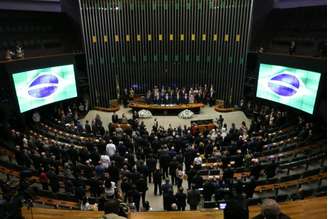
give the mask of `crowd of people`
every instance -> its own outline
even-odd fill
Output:
[[[221,115],[217,120],[217,128],[201,132],[195,123],[190,127],[170,127],[166,130],[155,121],[150,131],[136,115],[129,119],[125,118],[130,125],[128,129],[124,129],[118,125],[114,129],[112,125],[122,120],[118,115],[114,116],[108,131],[103,127],[103,123],[99,114],[92,122],[92,127],[87,122],[83,127],[73,115],[71,108],[56,110],[55,119],[65,125],[70,119],[74,126],[62,126],[77,136],[81,135],[88,136],[93,140],[87,143],[77,138],[74,142],[70,139],[65,140],[65,134],[58,132],[54,134],[51,130],[47,130],[37,122],[33,126],[34,132],[22,133],[16,130],[11,130],[11,136],[16,146],[15,153],[16,161],[19,165],[32,170],[38,175],[43,190],[50,190],[55,193],[60,191],[60,181],[63,181],[65,194],[73,195],[82,202],[85,209],[97,200],[97,209],[103,210],[107,200],[117,200],[128,205],[132,209],[137,211],[150,209],[151,205],[146,199],[146,192],[152,192],[163,197],[163,209],[168,211],[177,210],[185,210],[188,204],[191,210],[196,210],[201,200],[201,194],[206,202],[214,196],[216,201],[224,199],[227,191],[233,191],[239,197],[251,198],[261,171],[261,163],[256,159],[252,159],[256,153],[261,153],[262,146],[275,140],[266,134],[275,128],[280,127],[287,123],[287,113],[266,106],[243,104],[243,109],[248,112],[252,111],[254,117],[249,128],[243,120],[239,126],[232,124],[228,127]],[[207,161],[216,162],[222,162],[222,166],[216,170],[222,177],[209,177],[209,180],[204,180],[200,173],[202,169],[202,164]],[[312,134],[312,124],[299,117],[299,123],[293,130],[302,139],[309,139]],[[249,168],[251,173],[249,183],[242,179],[234,182],[234,170],[237,166]],[[274,177],[277,164],[273,160],[271,165],[267,166],[264,171],[267,178]],[[149,183],[154,183],[154,191],[149,191]],[[188,186],[184,188],[183,183],[184,179],[188,181]],[[34,133],[42,133],[42,138]]]
[[[15,48],[15,50],[6,49],[5,54],[5,60],[17,59],[24,58],[24,51],[21,45],[19,44],[17,44]]]
[[[204,86],[200,85],[200,86],[197,85],[193,87],[188,88],[184,87],[181,88],[177,87],[173,88],[163,86],[159,87],[155,85],[153,89],[147,91],[145,95],[145,100],[147,103],[160,104],[178,104],[197,103],[201,103],[208,104],[211,106],[215,104],[216,92],[212,84],[209,88],[206,83]],[[123,98],[124,105],[127,105],[128,99],[132,100],[135,94],[134,88],[130,88],[130,90],[124,89],[122,98]]]

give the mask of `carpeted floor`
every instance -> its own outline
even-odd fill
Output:
[[[227,123],[229,129],[231,125],[234,122],[238,128],[243,120],[244,120],[249,128],[250,120],[245,116],[243,112],[239,111],[231,112],[227,113],[219,113],[215,111],[213,107],[207,106],[201,109],[200,114],[195,114],[192,119],[181,119],[177,116],[154,116],[149,119],[141,119],[143,120],[148,130],[151,130],[155,118],[158,120],[159,124],[165,128],[167,128],[170,124],[174,127],[178,127],[179,125],[183,127],[185,125],[190,126],[190,122],[193,120],[212,119],[214,120],[219,117],[220,114],[224,117],[224,123]],[[84,125],[86,120],[92,121],[98,113],[101,118],[106,130],[108,124],[111,120],[112,113],[93,110],[91,110],[84,118],[79,121]],[[132,114],[129,108],[125,108],[121,106],[120,110],[116,113],[121,117],[124,112],[128,119],[132,117]]]

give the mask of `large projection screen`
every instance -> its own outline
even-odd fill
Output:
[[[310,71],[297,68],[282,66],[266,64],[260,64],[256,96],[260,98],[272,101],[283,104],[301,110],[310,114],[313,114],[315,104],[320,80],[321,74],[317,72]]]
[[[12,75],[15,89],[20,110],[21,113],[25,112],[38,107],[59,101],[71,98],[77,97],[77,93],[74,69],[74,64],[68,64],[70,65],[65,65],[49,67],[21,72],[15,73]]]

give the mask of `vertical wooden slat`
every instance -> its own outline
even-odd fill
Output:
[[[101,105],[107,105],[110,98],[116,97],[116,77],[117,75],[121,89],[136,84],[143,86],[141,92],[145,92],[156,84],[187,86],[199,85],[205,83],[214,85],[219,97],[229,101],[230,92],[229,88],[233,87],[233,103],[237,102],[243,93],[247,53],[250,35],[250,29],[253,0],[224,0],[224,7],[212,8],[213,0],[181,0],[177,1],[163,0],[135,0],[79,0],[85,54],[86,52],[87,67],[90,92],[90,102],[92,106],[96,104],[97,95]],[[225,33],[229,35],[229,42],[224,42]],[[191,34],[195,33],[195,41],[191,41]],[[115,34],[119,35],[119,42],[115,42]],[[137,41],[137,34],[141,34],[141,42]],[[240,41],[236,42],[236,34],[240,34]],[[92,43],[92,35],[96,35],[96,42]],[[168,55],[169,61],[164,62],[164,55]],[[202,10],[198,10],[198,3],[202,3]],[[152,40],[148,42],[148,34],[152,34]],[[159,34],[163,35],[163,41],[158,40]],[[173,41],[168,40],[171,33],[174,37]],[[130,4],[134,4],[134,10],[130,11]],[[217,41],[213,40],[213,34],[217,34]],[[130,41],[126,42],[126,35],[130,35]],[[179,40],[182,33],[184,37],[184,41]],[[233,63],[229,65],[229,57],[232,58]],[[244,61],[244,65],[239,64],[242,57]],[[107,44],[103,36],[108,35]],[[143,56],[147,56],[147,62],[143,61]],[[200,56],[200,62],[196,61],[196,56]],[[189,62],[186,61],[186,55],[189,55]],[[202,41],[204,33],[207,39]],[[153,58],[157,54],[157,63]],[[135,55],[137,62],[132,62]],[[119,3],[120,9],[115,10]],[[191,9],[186,8],[191,3]],[[153,4],[157,6],[153,11]],[[116,62],[111,62],[113,57]],[[124,63],[122,57],[126,57]],[[217,61],[221,56],[221,62]]]

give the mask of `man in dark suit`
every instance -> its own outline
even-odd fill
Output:
[[[154,193],[155,197],[157,195],[157,191],[159,191],[159,194],[162,195],[161,185],[162,181],[162,174],[160,169],[158,168],[157,167],[153,174],[154,189]]]
[[[168,177],[165,181],[165,182],[161,187],[161,188],[163,195],[163,209],[166,210],[170,210],[171,206],[171,200],[174,198],[173,193],[173,188],[172,184],[170,184]]]
[[[88,120],[87,121],[86,119],[85,128],[86,133],[90,134],[91,132],[91,127]]]
[[[53,192],[56,193],[59,191],[59,180],[57,174],[55,172],[53,167],[52,166],[47,174],[50,182],[50,186]]]
[[[127,108],[128,104],[129,93],[127,88],[125,88],[123,92],[122,98],[123,100],[123,104],[125,108],[126,106]]]
[[[252,177],[250,182],[247,184],[246,185],[246,190],[245,192],[247,196],[247,198],[252,198],[256,187],[256,182],[254,178]]]
[[[187,196],[186,195],[183,191],[183,187],[180,187],[178,191],[175,196],[177,206],[179,211],[185,211],[186,204],[186,200]]]
[[[265,171],[267,178],[271,178],[275,176],[277,165],[274,160],[273,160],[271,164],[266,167]]]
[[[136,185],[137,189],[141,196],[142,200],[143,207],[145,204],[146,191],[148,190],[147,182],[147,178],[141,175],[140,174],[138,181],[137,179]]]
[[[231,166],[229,163],[228,166],[224,171],[223,174],[223,179],[225,182],[225,183],[229,185],[231,183],[232,183],[234,172],[231,168]]]
[[[119,119],[117,114],[116,113],[115,111],[112,116],[112,123],[115,123],[113,124],[118,123]]]
[[[176,157],[173,157],[171,161],[169,163],[169,172],[171,176],[171,180],[173,186],[174,185],[176,184],[176,171],[178,167],[179,164],[177,160],[176,161]]]
[[[210,201],[212,196],[215,192],[215,188],[216,190],[214,183],[214,178],[212,178],[212,179],[205,182],[203,188],[203,192],[204,200],[206,201]]]
[[[192,190],[189,191],[187,196],[188,202],[188,203],[190,206],[190,210],[197,210],[197,207],[200,201],[201,195],[200,197],[200,192],[197,190],[196,190],[194,186],[192,186]]]
[[[149,183],[151,183],[151,179],[152,175],[154,178],[154,173],[156,169],[157,159],[154,158],[154,156],[150,156],[147,160],[146,163],[148,167],[148,172],[149,170],[148,174],[149,178]]]
[[[259,163],[257,162],[255,162],[253,166],[251,168],[251,176],[253,176],[256,181],[259,177],[261,172],[261,167]]]
[[[294,55],[296,51],[296,45],[295,41],[292,41],[290,44],[289,51],[289,55]]]
[[[164,151],[159,157],[160,167],[162,171],[163,176],[164,178],[168,177],[169,173],[168,170],[170,159],[170,157],[167,151]]]
[[[209,94],[208,93],[209,99],[209,105],[212,106],[215,104],[215,98],[216,94],[213,88],[213,86],[211,86]]]

